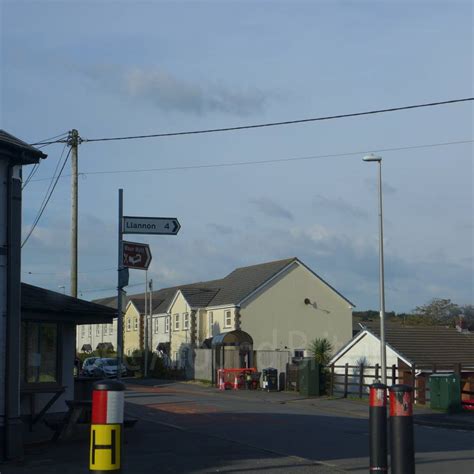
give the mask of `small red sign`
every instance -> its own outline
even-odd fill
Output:
[[[137,269],[147,270],[149,266],[152,259],[151,252],[148,244],[129,242],[123,241],[123,263],[124,267],[132,268]]]

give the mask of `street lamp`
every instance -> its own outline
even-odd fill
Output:
[[[379,211],[379,282],[380,304],[380,340],[381,344],[380,348],[381,356],[382,384],[386,384],[386,354],[385,331],[385,302],[384,279],[384,266],[383,243],[383,215],[382,192],[382,175],[381,171],[382,157],[372,154],[363,157],[363,161],[368,162],[377,162],[379,171],[378,176]]]

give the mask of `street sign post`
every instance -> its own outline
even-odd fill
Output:
[[[123,263],[124,267],[136,269],[147,270],[152,259],[150,248],[148,244],[123,241]]]
[[[169,217],[171,218],[163,217],[145,217],[123,216],[122,232],[125,234],[144,234],[167,235],[177,235],[181,227],[181,226],[177,218]]]
[[[181,227],[177,218],[157,217],[149,217],[123,216],[123,190],[119,188],[118,213],[118,267],[117,300],[118,331],[117,340],[117,351],[118,367],[122,367],[123,353],[123,313],[122,309],[125,305],[123,299],[124,293],[123,288],[128,285],[128,272],[129,268],[147,270],[152,258],[149,246],[146,244],[123,241],[123,234],[143,234],[166,235],[177,235]],[[121,371],[119,370],[116,377],[121,378]]]

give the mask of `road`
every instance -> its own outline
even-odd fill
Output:
[[[232,392],[220,392],[214,389],[186,383],[172,383],[158,386],[129,385],[126,394],[127,412],[146,423],[168,429],[168,436],[194,436],[199,442],[199,452],[205,450],[218,454],[205,471],[226,471],[240,472],[254,465],[256,470],[278,472],[272,459],[272,468],[265,466],[265,458],[280,457],[280,471],[287,470],[298,472],[368,472],[368,432],[367,407],[358,403],[345,400],[302,399],[296,394],[246,391]],[[474,431],[467,431],[415,425],[416,463],[417,474],[474,474]],[[228,449],[233,445],[239,447],[239,459],[233,459]]]

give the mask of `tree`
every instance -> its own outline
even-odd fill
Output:
[[[460,307],[452,302],[448,299],[435,298],[430,303],[415,308],[414,315],[424,318],[431,319],[435,324],[442,323],[451,323],[454,321],[454,317],[458,315],[461,311]]]
[[[326,338],[315,338],[310,344],[308,349],[314,359],[318,363],[322,365],[327,365],[332,355],[333,347],[330,341]]]

